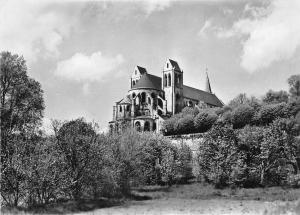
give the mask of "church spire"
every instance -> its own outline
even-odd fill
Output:
[[[211,87],[208,75],[208,71],[207,73],[208,69],[206,67],[206,92],[212,93]]]

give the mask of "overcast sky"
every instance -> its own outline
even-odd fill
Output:
[[[103,129],[112,118],[112,106],[126,94],[129,88],[129,77],[135,65],[146,67],[149,73],[160,76],[164,62],[169,58],[176,60],[184,72],[184,84],[201,89],[205,88],[205,70],[207,66],[213,92],[225,103],[243,91],[249,95],[260,96],[270,89],[276,90],[287,89],[287,79],[290,75],[299,73],[300,63],[300,0],[215,0],[181,1],[154,0],[150,1],[117,1],[27,0],[20,1],[8,0],[0,0],[0,49],[23,55],[27,62],[29,75],[39,81],[42,85],[46,105],[45,116],[46,125],[49,119],[72,119],[83,116],[88,120],[95,120]]]

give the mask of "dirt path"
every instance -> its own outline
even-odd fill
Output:
[[[168,199],[161,199],[141,201],[131,201],[124,205],[115,207],[99,209],[83,214],[95,214],[99,215],[108,214],[106,215],[114,214],[118,215],[135,214],[153,215],[166,214],[179,214],[177,215],[186,214],[207,214],[211,215],[232,214],[254,215],[265,214],[283,214],[278,211],[273,209],[284,203],[278,201],[270,202],[266,202],[251,200],[241,200],[243,201],[235,200],[218,199],[204,200],[183,199],[171,198]]]

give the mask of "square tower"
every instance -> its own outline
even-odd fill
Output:
[[[172,114],[172,115],[177,113],[181,111],[183,107],[184,103],[183,102],[183,72],[176,61],[169,59],[168,59],[165,64],[163,69],[162,78],[162,88],[165,93],[165,99],[167,102],[167,112]]]

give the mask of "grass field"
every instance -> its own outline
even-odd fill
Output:
[[[150,186],[134,189],[131,199],[115,200],[115,201],[103,199],[97,201],[67,202],[50,206],[49,207],[34,211],[38,213],[67,213],[72,214],[76,213],[85,214],[96,214],[98,215],[107,214],[195,214],[251,214],[255,215],[262,214],[266,215],[289,214],[300,214],[300,189],[286,189],[278,187],[266,188],[242,189],[216,189],[209,185],[205,185],[196,183],[185,185],[175,185],[171,187]],[[20,211],[11,211],[8,213],[15,213]]]

